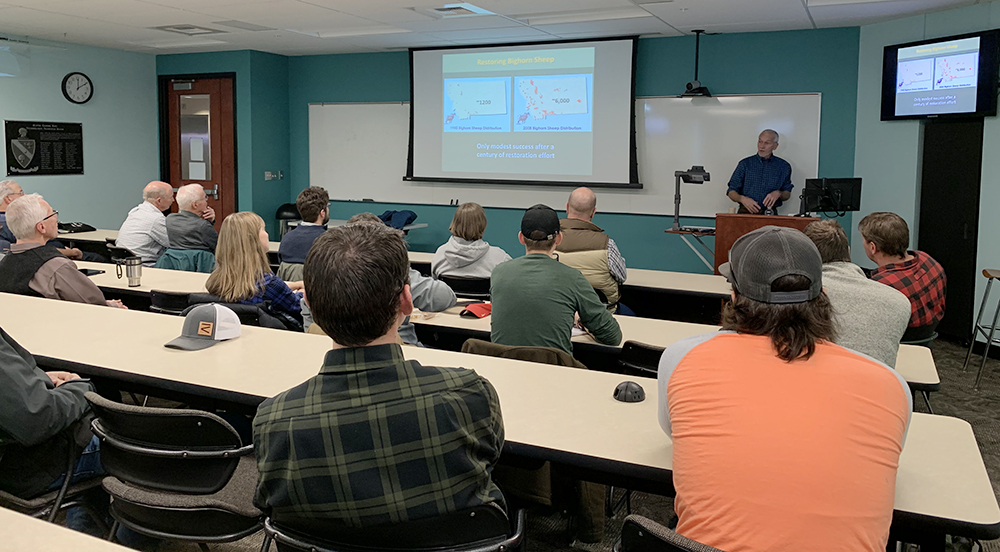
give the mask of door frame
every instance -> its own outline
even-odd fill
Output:
[[[160,181],[169,182],[170,176],[170,142],[168,109],[169,87],[171,80],[178,79],[208,79],[212,78],[223,79],[230,78],[232,85],[233,113],[233,175],[235,212],[239,212],[239,154],[238,129],[237,74],[233,72],[222,72],[218,73],[205,73],[158,75],[157,91],[158,95],[159,128],[160,168]]]

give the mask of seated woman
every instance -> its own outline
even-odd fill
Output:
[[[449,230],[453,236],[447,242],[438,248],[433,258],[431,268],[433,277],[438,278],[442,276],[451,277],[489,279],[495,266],[512,258],[502,249],[491,245],[482,239],[487,223],[484,209],[478,203],[464,203],[457,208]]]
[[[268,302],[267,309],[290,327],[297,327],[301,330],[302,322],[300,301],[302,296],[302,281],[286,283],[272,273],[267,257],[269,243],[263,219],[253,212],[239,212],[226,217],[222,224],[216,250],[216,266],[206,282],[206,289],[211,293],[220,297],[226,302],[252,304]]]

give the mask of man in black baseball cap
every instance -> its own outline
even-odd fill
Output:
[[[579,313],[580,320],[601,344],[617,345],[621,340],[621,332],[616,321],[599,299],[593,288],[579,270],[560,263],[554,253],[556,247],[562,240],[558,216],[552,208],[541,203],[528,209],[522,217],[519,240],[526,248],[525,256],[500,264],[494,269],[491,279],[491,295],[493,304],[491,320],[491,338],[493,342],[507,345],[555,347],[572,354],[571,334],[575,314]]]
[[[892,517],[896,471],[912,407],[908,385],[894,370],[869,357],[834,344],[833,310],[822,286],[822,259],[814,243],[799,230],[767,226],[738,238],[720,270],[733,286],[733,299],[723,308],[723,331],[685,338],[665,349],[658,367],[659,422],[673,443],[673,482],[676,490],[675,509],[679,517],[677,533],[719,549],[808,550],[818,538],[850,550],[885,550]]]

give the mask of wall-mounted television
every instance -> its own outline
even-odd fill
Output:
[[[1000,29],[888,46],[884,47],[881,116],[882,121],[904,119],[980,117],[997,115],[998,71],[998,40]]]

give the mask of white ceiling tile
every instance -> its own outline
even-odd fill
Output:
[[[451,41],[426,34],[416,33],[409,33],[405,35],[381,36],[366,36],[350,37],[349,42],[362,47],[385,50],[415,47],[427,47],[446,46],[455,45]]]
[[[655,17],[642,17],[644,18],[621,19],[599,21],[537,25],[534,28],[559,36],[564,36],[572,34],[593,33],[602,33],[606,36],[637,35],[642,34],[656,34],[663,33],[671,35],[677,34],[676,30],[672,28]]]
[[[215,17],[235,18],[245,22],[281,29],[292,29],[311,32],[322,30],[345,29],[354,26],[371,27],[372,22],[326,8],[294,0],[281,0],[274,2],[248,4],[237,8],[208,6],[201,8],[192,8],[196,11]]]
[[[184,24],[202,25],[210,22],[213,18],[192,12],[154,4],[145,3],[134,0],[87,0],[89,1],[67,3],[57,9],[58,13],[85,18],[138,27],[152,27],[165,25]],[[37,9],[50,10],[53,8],[39,5]]]
[[[470,17],[458,17],[435,20],[399,23],[398,26],[418,32],[438,32],[458,30],[466,30],[511,27],[520,27],[521,23],[499,16],[472,16]]]
[[[738,0],[676,0],[669,2],[642,5],[644,8],[675,28],[684,32],[713,25],[741,24],[754,23],[769,24],[776,20],[792,22],[809,22],[808,14],[802,4],[801,0],[755,0],[751,2]]]
[[[481,0],[472,2],[478,6],[496,13],[511,16],[523,16],[533,14],[539,14],[561,12],[576,12],[594,10],[606,10],[620,8],[635,8],[634,4],[628,0]]]
[[[534,28],[525,26],[494,29],[465,30],[425,33],[441,39],[459,41],[477,39],[497,40],[508,39],[516,39],[527,40],[536,39],[540,40],[551,39],[552,35]]]
[[[271,3],[276,0],[138,0],[147,3],[160,5],[182,9],[204,8],[213,7],[231,7],[228,11],[229,15],[225,19],[239,19],[239,14],[245,5],[261,3]],[[29,0],[17,0],[20,1],[31,1]]]
[[[887,1],[833,5],[810,6],[809,10],[817,26],[826,27],[863,25],[937,10],[948,7],[973,4],[974,0],[891,0]]]

